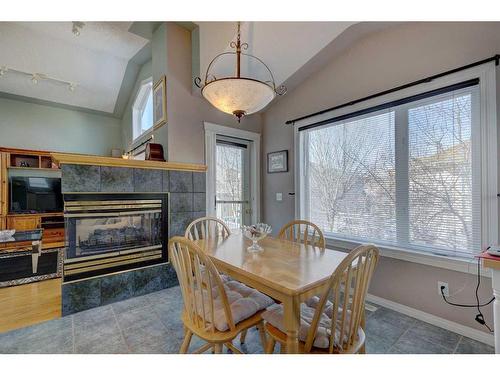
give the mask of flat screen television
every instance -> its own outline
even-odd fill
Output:
[[[61,190],[61,178],[37,177],[32,177],[10,176],[10,212],[17,213],[38,213],[63,212],[63,202]]]

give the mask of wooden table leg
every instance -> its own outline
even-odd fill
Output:
[[[284,327],[286,331],[287,337],[286,349],[286,353],[293,354],[298,353],[298,348],[299,344],[298,339],[298,333],[300,326],[300,303],[298,297],[289,297],[283,302],[284,308]]]

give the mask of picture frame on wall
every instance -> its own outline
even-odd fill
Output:
[[[268,164],[267,173],[277,173],[288,172],[288,150],[283,150],[281,151],[271,152],[267,154],[267,166]]]
[[[154,84],[153,91],[153,115],[154,121],[153,128],[155,129],[161,126],[167,122],[166,94],[166,76],[164,75]]]

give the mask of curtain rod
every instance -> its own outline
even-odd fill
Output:
[[[286,121],[285,125],[292,125],[296,122],[339,109],[357,104],[361,102],[385,95],[423,83],[428,83],[435,79],[464,70],[480,65],[493,61],[495,61],[495,65],[499,66],[500,59],[500,55],[497,54],[489,58],[485,59],[460,67],[450,70],[431,76],[409,83],[380,92],[352,101],[329,108],[291,120]]]

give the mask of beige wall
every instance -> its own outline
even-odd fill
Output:
[[[339,55],[272,106],[263,114],[262,195],[263,220],[277,229],[294,217],[294,197],[287,194],[294,191],[293,138],[292,127],[285,125],[285,121],[310,113],[356,99],[431,75],[493,56],[500,51],[500,23],[410,23],[394,26],[361,39]],[[473,276],[461,273],[387,258],[383,258],[377,271],[370,292],[375,295],[478,329],[483,328],[475,323],[473,309],[460,309],[445,305],[437,292],[437,280],[448,282],[452,294],[467,286],[453,298],[460,301],[474,301],[474,283]],[[266,153],[283,149],[289,149],[290,173],[266,174]],[[483,279],[481,300],[491,299],[491,284],[489,279]],[[491,305],[484,309],[486,319],[492,323]],[[283,192],[283,201],[278,203],[275,199],[276,192]]]
[[[193,163],[205,163],[203,122],[205,121],[255,132],[261,132],[261,117],[258,113],[243,119],[240,124],[231,116],[223,113],[215,109],[197,93],[192,93],[192,59],[191,32],[174,23],[167,23],[167,72],[168,156],[169,161],[175,161]]]

